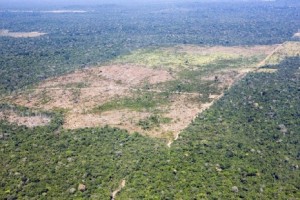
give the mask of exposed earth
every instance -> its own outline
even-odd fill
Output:
[[[28,127],[45,126],[49,124],[51,120],[51,118],[46,116],[41,115],[33,116],[26,116],[18,114],[17,113],[10,110],[6,110],[8,111],[0,111],[0,120],[5,120],[11,123],[15,123],[20,126],[23,125]]]
[[[180,46],[150,50],[139,50],[117,58],[105,66],[96,66],[81,70],[65,75],[45,80],[31,89],[4,98],[1,102],[9,102],[30,108],[50,111],[57,108],[65,110],[65,121],[63,127],[67,129],[74,129],[88,127],[98,127],[109,125],[127,130],[131,132],[138,132],[144,135],[166,139],[171,144],[173,140],[179,138],[179,133],[191,123],[199,113],[211,106],[215,100],[221,98],[224,92],[249,72],[276,72],[272,69],[259,69],[261,62],[275,64],[281,59],[282,54],[295,54],[300,43],[294,42],[281,45],[244,47],[214,47]],[[28,127],[35,123],[42,125],[48,123],[47,119],[34,120],[37,123],[28,122]],[[26,125],[25,119],[9,120]],[[17,118],[13,113],[11,118]],[[285,52],[287,47],[290,52]]]

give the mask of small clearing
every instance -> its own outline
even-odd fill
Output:
[[[5,37],[22,38],[30,38],[39,37],[45,35],[46,35],[46,33],[38,32],[11,32],[8,30],[0,30],[0,36]]]
[[[107,124],[111,125],[112,126],[122,128],[127,130],[130,132],[143,132],[143,130],[137,126],[135,125],[137,124],[139,119],[143,119],[150,116],[151,114],[152,113],[143,112],[139,112],[133,111],[126,109],[122,110],[118,110],[108,111],[101,114],[102,115],[96,114],[86,114],[82,113],[70,112],[67,116],[65,120],[64,128],[71,129],[76,129],[84,127],[94,127],[103,126]]]
[[[123,179],[120,184],[118,188],[116,190],[111,193],[111,200],[115,200],[116,195],[124,188],[126,184],[126,180],[124,179]]]
[[[0,120],[5,120],[11,123],[15,123],[19,125],[23,125],[31,128],[33,127],[40,126],[44,126],[48,125],[51,121],[51,118],[46,116],[38,115],[40,116],[22,116],[12,111],[0,111]]]

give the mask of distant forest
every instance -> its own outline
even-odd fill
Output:
[[[192,3],[168,5],[154,4],[150,6],[127,6],[105,5],[91,8],[87,7],[81,7],[87,13],[65,13],[59,14],[35,12],[14,12],[4,11],[0,12],[1,29],[5,29],[16,32],[37,31],[49,34],[36,38],[20,38],[0,37],[0,77],[0,92],[5,93],[14,91],[28,86],[46,78],[68,72],[77,69],[104,63],[118,56],[139,48],[153,46],[167,46],[179,44],[218,45],[252,45],[281,43],[290,39],[300,26],[300,7],[283,5],[275,2],[244,3]]]

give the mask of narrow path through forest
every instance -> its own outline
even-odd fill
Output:
[[[223,92],[222,94],[216,97],[213,101],[208,104],[204,104],[198,114],[199,114],[211,107],[214,103],[216,101],[220,99],[224,94]],[[167,144],[168,147],[170,148],[173,142],[177,140],[178,140],[180,132],[176,134],[174,138],[174,140],[170,140]],[[194,121],[198,116],[197,114],[192,121]]]
[[[278,45],[267,57],[258,64],[259,67],[254,71],[256,71],[261,67],[265,65],[267,60],[270,59],[271,56],[273,56],[273,54],[277,52],[281,47],[284,47],[282,46],[288,42],[284,42],[284,43]]]
[[[126,180],[124,178],[119,185],[119,186],[116,190],[111,193],[111,200],[115,200],[116,195],[124,188],[126,184]]]

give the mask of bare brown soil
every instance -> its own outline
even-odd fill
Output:
[[[169,72],[165,70],[146,68],[141,66],[131,65],[110,65],[108,66],[98,67],[82,70],[80,70],[70,74],[56,78],[50,79],[42,84],[41,84],[39,88],[48,87],[67,86],[71,84],[81,83],[90,84],[90,87],[102,87],[105,82],[113,83],[117,85],[125,85],[131,87],[136,86],[144,82],[149,82],[147,83],[153,84],[167,81],[173,79]]]
[[[8,30],[0,30],[0,36],[4,36],[16,38],[28,38],[39,37],[45,35],[46,35],[46,33],[36,32],[11,32]]]
[[[24,125],[28,127],[45,126],[49,124],[51,120],[49,117],[43,116],[21,116],[17,114],[12,111],[0,111],[0,120],[5,120],[11,123],[15,123],[19,125]]]
[[[47,81],[41,83],[38,87],[32,90],[31,92],[22,94],[14,99],[15,103],[29,107],[36,107],[49,110],[55,108],[71,109],[74,111],[78,111],[83,112],[84,110],[91,109],[93,106],[100,105],[114,98],[127,96],[131,95],[130,90],[145,83],[153,84],[174,79],[168,72],[164,70],[152,69],[131,65],[118,66],[114,65],[110,66],[98,67],[82,70],[63,76],[46,80]]]
[[[204,104],[199,103],[199,100],[197,101],[199,94],[192,95],[182,93],[184,94],[181,94],[173,95],[173,99],[170,105],[164,108],[163,108],[165,112],[164,117],[170,118],[173,119],[170,123],[164,124],[162,124],[160,128],[159,126],[159,131],[153,131],[151,135],[155,135],[156,137],[163,136],[169,136],[165,134],[171,133],[175,137],[179,132],[185,128],[191,123],[201,110],[204,105]]]
[[[122,128],[128,130],[129,132],[133,132],[137,131],[140,132],[144,132],[141,128],[137,126],[139,119],[143,119],[150,116],[151,114],[152,113],[142,112],[138,112],[130,110],[125,109],[123,110],[117,110],[109,111],[99,114],[86,114],[82,113],[70,112],[66,117],[65,121],[64,128],[71,129],[75,129],[85,127],[99,127],[104,126],[108,124],[112,126]]]
[[[210,95],[211,102],[206,104],[201,104],[197,99],[200,94],[189,94],[182,93],[178,94],[173,94],[170,102],[166,105],[159,108],[162,112],[161,116],[172,119],[171,123],[160,124],[160,126],[150,130],[143,130],[138,124],[139,121],[147,118],[153,113],[140,111],[139,112],[126,109],[120,110],[116,110],[104,112],[100,114],[87,114],[80,112],[83,110],[76,110],[74,109],[67,114],[65,121],[64,128],[71,129],[75,129],[85,127],[99,127],[104,126],[108,124],[114,127],[125,129],[132,133],[137,132],[147,136],[163,138],[172,140],[178,134],[191,123],[198,114],[200,112],[210,106],[214,99],[218,99],[220,95]]]
[[[214,81],[217,76],[218,84],[219,88],[224,89],[228,88],[229,87],[238,79],[245,74],[249,72],[255,70],[252,68],[248,68],[244,69],[230,69],[217,71],[214,75],[206,76],[208,77],[203,77],[202,80],[205,80]]]
[[[65,119],[64,128],[73,129],[85,127],[96,127],[103,126],[107,124],[117,127],[126,129],[131,132],[137,131],[142,132],[142,129],[137,124],[139,120],[150,116],[150,113],[144,112],[136,112],[129,110],[119,110],[106,112],[99,115],[88,113],[86,112],[97,106],[116,98],[132,95],[132,91],[136,91],[138,87],[146,83],[150,84],[154,84],[174,79],[167,71],[158,69],[153,69],[131,65],[124,65],[120,66],[114,65],[109,66],[97,67],[83,70],[79,70],[67,75],[49,79],[39,84],[36,88],[13,97],[10,97],[10,101],[19,105],[34,108],[41,108],[47,110],[51,110],[55,108],[62,108],[68,110]]]
[[[219,99],[223,95],[210,94],[210,101],[204,104],[198,98],[202,95],[198,93],[171,93],[168,102],[156,108],[160,113],[161,117],[171,119],[171,121],[149,130],[144,130],[138,124],[139,120],[144,120],[154,114],[149,111],[135,111],[127,109],[113,110],[97,114],[89,112],[95,107],[101,105],[114,99],[133,96],[138,90],[143,91],[142,87],[146,84],[152,85],[169,81],[174,79],[174,75],[166,69],[160,68],[153,68],[131,64],[115,64],[106,66],[89,68],[90,69],[79,70],[63,76],[49,79],[41,83],[35,88],[24,92],[15,96],[11,96],[8,101],[20,105],[33,108],[39,108],[47,110],[51,110],[55,108],[61,108],[66,110],[64,128],[69,129],[74,129],[86,127],[100,127],[108,125],[125,129],[131,132],[137,132],[154,137],[164,138],[171,142],[167,145],[171,145],[173,140],[179,138],[179,133],[191,123],[199,113],[211,106],[215,100]],[[201,54],[218,53],[234,53],[247,56],[273,54],[279,45],[272,46],[236,47],[208,47],[186,46],[176,47],[176,50]],[[258,70],[257,66],[243,66],[219,71],[201,80],[215,80],[217,75],[220,89],[224,90],[231,87],[237,81],[251,71]],[[149,89],[147,92],[159,93],[164,92],[157,89]]]
[[[167,117],[172,119],[171,123],[163,124],[157,128],[147,131],[142,129],[138,124],[139,120],[145,119],[152,114],[148,112],[138,112],[126,109],[109,111],[99,114],[86,113],[94,107],[102,104],[118,97],[131,96],[131,87],[133,92],[143,83],[147,82],[151,84],[168,81],[173,79],[169,72],[163,70],[146,68],[136,66],[126,65],[124,66],[110,66],[100,67],[77,71],[67,75],[47,80],[39,85],[36,89],[13,98],[13,102],[24,106],[49,110],[56,108],[61,108],[68,109],[65,119],[64,128],[71,129],[75,129],[85,127],[100,127],[107,124],[112,126],[126,129],[130,132],[139,132],[143,134],[158,137],[165,137],[166,134],[173,135],[178,133],[188,125],[205,105],[201,105],[195,98],[198,98],[200,94],[189,93],[173,94],[170,102],[165,106],[159,108],[163,113],[163,117]],[[74,87],[84,83],[81,88]]]

